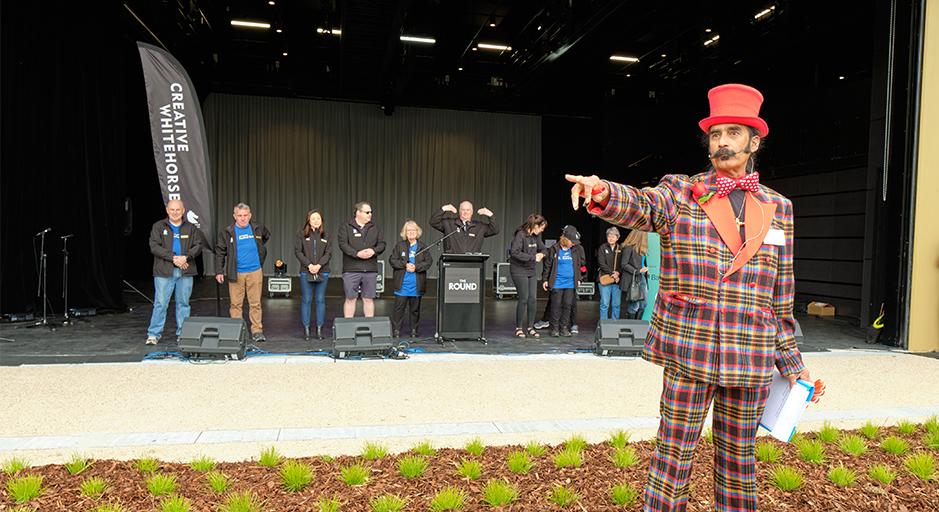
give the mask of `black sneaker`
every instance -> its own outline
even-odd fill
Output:
[[[550,334],[551,334],[552,337],[559,337],[560,334],[559,333],[557,330],[552,330]]]
[[[572,336],[572,332],[568,329],[566,328],[562,328],[560,331],[560,336],[565,337],[570,337]]]
[[[538,321],[533,324],[533,328],[540,330],[549,327],[549,322],[543,321]]]
[[[265,342],[266,340],[265,336],[264,336],[263,332],[255,332],[253,336],[253,341],[257,343],[260,342]]]
[[[579,329],[577,325],[575,324],[576,325],[572,325],[570,329],[571,333],[575,335],[579,334]]]

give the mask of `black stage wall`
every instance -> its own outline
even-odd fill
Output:
[[[296,275],[298,264],[293,255],[294,239],[309,208],[323,210],[330,238],[334,241],[337,226],[351,218],[355,201],[370,201],[389,246],[400,239],[400,229],[405,219],[415,219],[424,230],[424,241],[431,242],[443,236],[430,227],[428,220],[443,204],[471,200],[477,209],[485,206],[492,210],[502,232],[486,240],[483,250],[492,256],[490,262],[505,261],[504,250],[515,229],[529,213],[541,210],[542,150],[541,117],[533,116],[401,107],[391,116],[384,115],[377,105],[280,98],[211,94],[205,102],[204,115],[217,193],[217,217],[221,226],[232,223],[232,206],[241,200],[251,206],[255,218],[273,231],[264,272],[272,272],[275,258],[287,260],[289,273]],[[339,274],[341,253],[334,244],[332,269]]]
[[[146,126],[146,100],[139,77],[133,78],[134,60],[139,59],[131,45],[120,45],[122,13],[116,2],[57,2],[53,13],[49,4],[33,2],[2,2],[2,154],[0,180],[0,263],[0,313],[42,308],[36,297],[36,264],[33,234],[49,226],[54,229],[47,237],[49,295],[60,314],[62,249],[61,234],[75,234],[70,241],[70,304],[120,309],[125,219],[123,208],[128,174],[144,169],[151,177],[149,183],[157,193],[148,139],[137,138],[129,126]],[[139,111],[127,107],[139,104]]]

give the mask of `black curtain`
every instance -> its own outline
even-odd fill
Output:
[[[0,312],[42,311],[41,301],[36,298],[39,240],[33,234],[49,226],[54,230],[45,238],[48,257],[48,294],[55,313],[62,313],[62,235],[75,234],[69,241],[69,305],[110,310],[123,309],[122,287],[125,223],[124,207],[129,187],[156,183],[147,131],[145,97],[134,45],[124,32],[119,2],[56,2],[54,8],[43,2],[2,2],[2,150],[0,181]],[[149,173],[149,182],[137,177]]]

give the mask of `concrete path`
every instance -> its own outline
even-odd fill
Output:
[[[62,461],[76,452],[88,457],[128,459],[148,455],[167,460],[187,460],[202,454],[221,460],[245,460],[269,445],[290,456],[358,453],[366,440],[380,441],[394,451],[406,450],[418,441],[429,440],[438,447],[460,446],[477,435],[487,444],[523,443],[533,439],[554,444],[577,432],[591,441],[603,440],[611,430],[628,429],[639,439],[655,435],[662,369],[637,359],[597,357],[590,355],[489,356],[456,355],[417,355],[406,361],[337,361],[322,358],[264,357],[222,364],[198,364],[171,362],[0,367],[0,385],[5,393],[0,405],[0,461],[15,455],[36,464]],[[810,431],[828,420],[840,427],[854,427],[868,420],[889,424],[900,419],[919,421],[939,413],[939,360],[897,352],[869,351],[841,351],[804,354],[811,372],[829,385],[822,403],[809,407],[801,428]]]

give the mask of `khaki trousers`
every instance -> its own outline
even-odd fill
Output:
[[[243,303],[246,295],[249,306],[249,316],[252,334],[263,331],[261,301],[263,282],[263,273],[261,268],[253,272],[243,273],[237,273],[237,282],[228,282],[230,298],[230,318],[243,318]]]

